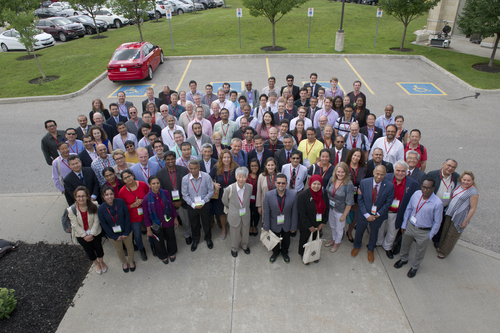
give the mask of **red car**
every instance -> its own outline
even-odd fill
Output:
[[[153,77],[153,72],[158,66],[164,62],[163,52],[161,48],[148,42],[134,42],[130,43],[125,43],[119,46],[115,51],[107,67],[108,73],[108,78],[112,81],[139,80],[146,78],[150,81]]]

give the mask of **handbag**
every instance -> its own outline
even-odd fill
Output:
[[[303,263],[306,264],[314,261],[318,261],[320,259],[320,255],[322,243],[322,239],[320,239],[320,233],[318,229],[317,233],[317,237],[316,240],[312,240],[313,236],[313,233],[311,233],[309,239],[307,243],[303,245],[304,249],[304,253],[302,259]]]
[[[354,220],[355,216],[355,212],[351,210],[347,216],[346,217],[346,224],[351,224]]]
[[[281,242],[282,238],[277,236],[272,231],[272,230],[267,231],[263,229],[261,231],[260,239],[264,246],[270,251],[279,243]]]
[[[217,200],[219,197],[219,189],[215,189],[214,187],[214,193],[211,198],[212,199]],[[215,181],[214,184],[215,186]]]

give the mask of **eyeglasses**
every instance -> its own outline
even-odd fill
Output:
[[[103,177],[108,178],[115,175],[111,173],[108,174],[103,175],[105,176]]]
[[[123,181],[124,180],[128,179],[134,176],[131,175],[128,175],[128,176],[123,177]]]
[[[284,185],[288,183],[285,182],[276,182],[277,185]]]
[[[115,158],[115,161],[123,160],[124,159],[123,155],[122,157],[119,157]]]
[[[88,197],[85,195],[80,195],[75,197],[78,199],[83,199],[81,198],[85,199]]]
[[[76,133],[65,133],[68,135],[76,135]]]
[[[434,187],[429,187],[421,186],[421,189],[428,190],[432,190],[433,188]]]
[[[300,160],[300,158],[298,157],[292,157],[291,160]]]
[[[127,145],[126,148],[132,148],[136,146],[131,145]]]

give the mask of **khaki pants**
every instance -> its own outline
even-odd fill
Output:
[[[116,241],[110,238],[109,239],[111,243],[114,247],[117,254],[120,260],[123,264],[129,263],[133,263],[134,261],[134,253],[133,240],[132,233],[130,233],[128,237],[122,240],[118,241]],[[124,244],[126,248],[128,253],[128,261],[127,263],[127,259],[123,250],[123,246]]]
[[[430,241],[429,236],[430,230],[422,230],[415,227],[412,223],[408,222],[407,224],[407,228],[402,238],[402,243],[400,253],[402,261],[408,261],[409,251],[414,239],[416,242],[416,249],[415,260],[412,264],[412,268],[419,269],[421,263],[425,255],[426,250],[429,242]]]
[[[238,227],[234,227],[230,225],[230,236],[231,250],[237,252],[240,246],[244,249],[247,249],[248,247],[249,236],[250,224],[245,225],[241,222]]]

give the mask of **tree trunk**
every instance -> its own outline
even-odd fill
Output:
[[[275,38],[275,23],[274,21],[270,22],[272,23],[272,37],[273,41],[272,46],[275,47],[276,47]]]
[[[500,35],[500,31],[497,35],[494,45],[491,57],[490,58],[488,65],[488,67],[493,67],[493,63],[495,58],[496,52],[499,43]]]
[[[143,42],[143,37],[141,27],[140,18],[136,18],[138,19],[137,23],[136,23],[139,30],[140,36],[140,41]]]
[[[93,13],[94,15],[92,15],[92,20],[93,18],[94,25],[96,28],[97,37],[99,38],[100,36],[99,30],[97,24],[96,25],[95,14]]]
[[[159,19],[156,15],[156,1],[153,1],[154,12],[155,14],[156,22],[160,21],[159,20]]]
[[[408,23],[404,24],[404,31],[402,40],[400,50],[402,51],[404,47],[404,43],[407,29]]]
[[[33,54],[38,67],[41,73],[43,78],[46,79],[46,77],[43,71],[42,70],[37,57],[35,52],[33,49]]]

